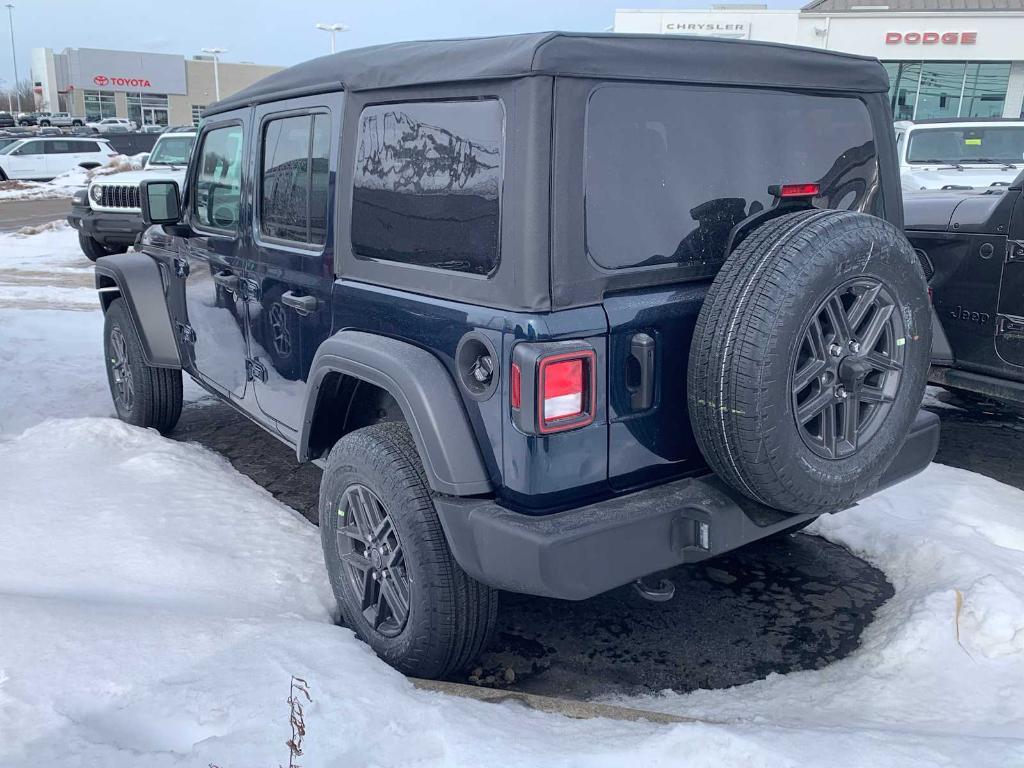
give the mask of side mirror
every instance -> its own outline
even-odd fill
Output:
[[[148,164],[149,156],[150,158],[150,153],[142,153],[136,157],[137,159],[141,166],[141,167],[145,168]]]
[[[179,223],[180,217],[180,200],[177,182],[168,180],[143,180],[140,185],[140,198],[143,220],[148,225],[166,225]]]

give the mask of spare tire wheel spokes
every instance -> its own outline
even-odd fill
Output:
[[[846,456],[858,451],[862,438],[867,440],[878,422],[886,416],[899,384],[901,349],[895,342],[903,337],[902,321],[890,293],[878,279],[859,279],[840,286],[823,301],[809,319],[794,366],[792,390],[795,416],[805,441],[811,449],[828,458]]]

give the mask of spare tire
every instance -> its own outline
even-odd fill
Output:
[[[878,218],[854,212],[811,209],[782,215],[756,228],[730,254],[709,289],[693,336],[688,373],[688,406],[693,429],[706,461],[723,480],[751,499],[791,514],[822,513],[839,509],[872,492],[901,447],[922,400],[929,364],[931,337],[929,302],[923,272],[912,248],[898,228]]]

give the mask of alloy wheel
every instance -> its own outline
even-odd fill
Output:
[[[394,637],[400,634],[408,619],[411,593],[411,586],[399,537],[385,506],[378,496],[366,486],[356,483],[347,487],[337,508],[338,517],[337,542],[338,553],[355,594],[360,602],[360,610],[367,623],[377,632],[387,637]]]
[[[813,313],[806,324],[791,375],[792,404],[798,428],[806,445],[817,454],[829,460],[852,456],[872,438],[891,409],[901,382],[906,341],[904,323],[896,301],[881,282],[872,278],[859,278],[848,282],[831,292]]]
[[[120,328],[115,326],[111,331],[109,341],[111,370],[113,375],[117,399],[126,411],[131,411],[134,401],[134,384],[126,340]]]

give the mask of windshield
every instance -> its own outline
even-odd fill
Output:
[[[187,165],[190,152],[195,140],[194,136],[162,137],[156,144],[149,158],[148,165]]]
[[[24,139],[14,139],[12,140],[5,138],[0,140],[0,155],[4,155],[8,154],[23,143]],[[10,142],[5,144],[1,142]]]
[[[935,163],[954,164],[967,163],[998,164],[1014,164],[1024,162],[1024,125],[1009,126],[971,127],[951,127],[920,129],[913,130],[910,135],[907,157],[907,162],[920,164]]]

